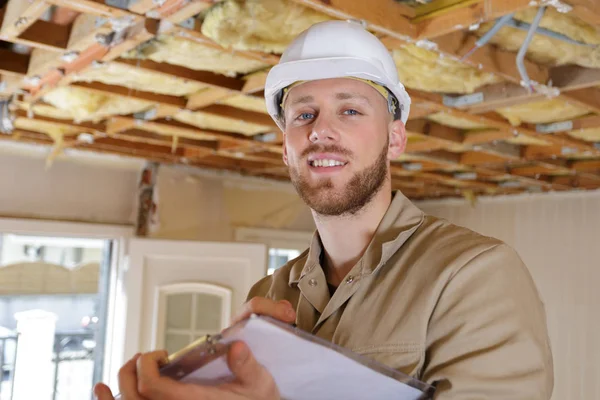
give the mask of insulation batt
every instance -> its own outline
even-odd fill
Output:
[[[250,111],[258,112],[268,114],[268,113],[264,99],[259,97],[242,95],[238,95],[219,101],[218,104],[226,105]]]
[[[569,136],[570,135],[576,138],[592,142],[600,142],[600,128],[591,128],[587,129],[576,130],[569,132]]]
[[[536,34],[533,39],[528,49],[527,58],[537,63],[555,66],[569,64],[575,64],[586,67],[595,68],[600,68],[600,47],[590,47],[575,45],[559,40]],[[600,33],[593,27],[577,18],[559,12],[552,7],[548,7],[540,23],[540,27],[548,29],[565,35],[572,39],[589,44],[600,45]],[[489,41],[509,51],[518,51],[527,35],[526,31],[510,27],[504,27]],[[521,21],[532,23],[538,8],[528,8],[515,14],[514,18]],[[477,34],[482,35],[490,29],[493,23],[483,24]]]
[[[209,114],[200,112],[182,111],[175,115],[174,119],[180,122],[186,123],[203,129],[245,134],[246,135],[253,135],[272,131],[272,128],[263,126],[234,119]]]
[[[60,113],[64,116],[68,111],[70,118],[76,121],[92,121],[96,122],[113,115],[125,115],[143,111],[151,107],[153,103],[136,99],[114,96],[109,96],[75,87],[62,86],[55,89],[44,96],[44,101],[61,110]]]
[[[287,0],[227,0],[214,5],[207,13],[202,24],[202,33],[227,48],[232,48],[238,50],[250,50],[281,54],[292,40],[298,35],[313,24],[331,19],[331,17]]]
[[[517,126],[523,123],[530,123],[534,124],[541,123],[548,123],[568,120],[588,114],[588,110],[578,107],[560,99],[555,99],[529,103],[522,105],[504,108],[495,110],[500,114],[509,120],[512,125]]]
[[[200,44],[190,39],[163,35],[148,45],[142,46],[126,55],[125,58],[144,59],[148,59],[160,63],[164,62],[196,70],[209,71],[232,77],[241,74],[245,74],[268,67],[268,65],[259,61],[242,57]]]
[[[392,54],[398,70],[400,80],[408,88],[432,92],[465,94],[472,93],[478,88],[485,85],[500,82],[501,79],[492,74],[487,73],[448,57],[443,57],[439,53],[410,44],[393,50]]]
[[[483,124],[477,123],[470,120],[454,116],[450,114],[444,112],[440,112],[427,116],[428,119],[438,123],[444,125],[452,127],[459,129],[471,130],[480,129],[484,129],[488,127]]]
[[[149,71],[118,63],[107,63],[93,68],[89,68],[82,73],[75,76],[75,81],[81,81],[88,82],[95,81],[110,85],[116,85],[125,87],[136,90],[179,96],[187,96],[199,91],[206,87],[203,84],[173,77],[168,75]]]

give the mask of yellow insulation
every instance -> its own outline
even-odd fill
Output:
[[[226,0],[215,5],[207,13],[202,23],[202,33],[224,47],[239,50],[249,50],[276,53],[281,54],[289,43],[299,34],[313,24],[331,19],[331,17],[287,0]]]
[[[125,115],[138,112],[143,111],[151,107],[154,103],[135,99],[116,96],[110,96],[86,90],[81,88],[64,86],[54,89],[43,97],[44,101],[61,110],[61,115],[65,116],[69,113],[70,118],[76,121],[94,121],[96,122],[113,115]]]
[[[589,47],[572,44],[556,39],[536,34],[533,39],[528,49],[527,57],[531,60],[538,63],[552,65],[577,64],[585,67],[596,68],[600,67],[600,47]],[[600,45],[600,32],[592,26],[573,16],[559,12],[552,7],[548,7],[540,23],[540,27],[560,33],[580,42],[596,45]],[[526,31],[510,27],[504,27],[492,38],[490,42],[510,51],[518,51],[527,35]],[[537,12],[537,8],[528,8],[515,14],[514,18],[531,24]],[[490,29],[493,23],[489,23],[481,27],[477,34],[482,35]]]
[[[234,96],[218,102],[220,104],[226,105],[242,109],[244,110],[258,112],[268,114],[266,107],[265,100],[262,98],[254,96],[238,95],[239,96]]]
[[[525,135],[519,135],[513,138],[505,139],[505,141],[512,144],[521,145],[527,145],[546,146],[551,145],[553,144],[544,140],[529,136]]]
[[[432,92],[455,93],[472,93],[478,88],[485,85],[500,82],[501,79],[492,74],[487,73],[448,57],[443,56],[436,52],[410,44],[393,50],[392,54],[398,70],[400,81],[409,88]]]
[[[202,129],[213,130],[236,133],[241,133],[247,135],[254,135],[260,133],[268,132],[272,130],[272,128],[246,122],[236,119],[218,116],[200,112],[182,111],[175,115],[174,118],[178,121],[198,127]]]
[[[148,59],[160,63],[164,62],[196,70],[210,71],[228,76],[235,76],[238,74],[246,74],[267,67],[268,65],[259,61],[242,57],[200,44],[190,39],[168,36],[161,36],[159,39],[146,46],[143,46],[127,54],[125,58]]]
[[[153,72],[118,63],[109,63],[89,68],[82,73],[74,75],[75,81],[83,81],[88,82],[95,81],[110,85],[116,85],[125,87],[136,90],[179,96],[186,96],[197,92],[206,87],[202,83],[193,82],[160,73]]]
[[[509,120],[512,125],[517,126],[523,123],[530,123],[534,124],[541,123],[548,123],[567,120],[588,114],[588,110],[571,104],[561,99],[555,98],[555,99],[529,103],[521,105],[504,108],[495,111]]]
[[[427,117],[428,119],[438,123],[444,125],[460,129],[470,130],[483,129],[488,127],[484,124],[474,122],[468,119],[460,118],[444,112],[438,112]]]
[[[592,142],[600,142],[600,128],[590,128],[588,129],[575,130],[567,133],[570,135],[576,138]]]

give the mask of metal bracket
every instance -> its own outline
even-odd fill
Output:
[[[150,120],[156,117],[157,113],[157,109],[155,108],[151,108],[151,109],[139,112],[133,114],[133,118],[137,120]]]
[[[454,107],[454,108],[467,106],[482,103],[484,100],[484,96],[483,92],[478,92],[473,94],[460,96],[456,97],[444,95],[443,98],[443,104],[449,107]]]
[[[499,183],[499,185],[498,186],[502,188],[518,188],[522,187],[522,183],[519,181],[511,180],[513,181],[506,181]]]
[[[0,103],[0,133],[11,134],[15,128],[14,123],[15,117],[9,108],[10,104],[10,100],[2,100]]]
[[[454,175],[454,179],[463,180],[476,180],[478,175],[477,174],[476,172],[462,172],[460,173],[455,173]]]
[[[184,28],[189,29],[194,29],[196,21],[196,19],[195,17],[191,17],[179,23],[178,25]]]
[[[550,133],[566,131],[569,131],[573,129],[573,121],[563,121],[565,122],[560,122],[548,124],[536,124],[536,131],[542,133],[546,134]]]
[[[403,169],[410,171],[420,171],[423,169],[423,165],[420,163],[405,163],[402,165]]]
[[[276,141],[278,136],[276,133],[263,133],[265,134],[261,134],[254,136],[254,139],[258,141],[267,143]]]
[[[105,4],[109,6],[126,10],[132,5],[138,2],[138,0],[105,0]]]
[[[561,154],[564,155],[578,154],[578,150],[577,148],[567,147],[562,147],[561,150]]]

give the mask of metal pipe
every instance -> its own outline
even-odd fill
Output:
[[[572,44],[581,46],[592,47],[597,47],[597,44],[591,44],[578,41],[560,33],[544,28],[538,27],[535,33],[541,35],[566,42]],[[528,31],[531,27],[531,24],[525,22],[512,19],[506,25],[520,30]]]
[[[472,55],[475,51],[483,46],[506,24],[513,19],[514,13],[505,15],[498,19],[493,27],[480,38],[476,41],[474,47],[465,54],[461,59],[462,62]]]
[[[516,63],[523,82],[529,93],[533,92],[533,88],[524,63],[525,55],[534,35],[545,12],[547,6],[543,6],[539,8],[539,9],[527,34],[526,38],[518,52],[517,57]]]

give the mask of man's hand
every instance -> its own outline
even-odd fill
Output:
[[[296,320],[296,313],[290,302],[286,300],[281,300],[277,302],[263,297],[254,297],[243,305],[242,310],[232,321],[231,326],[238,322],[249,317],[252,314],[263,315],[268,316],[287,323],[294,323]]]
[[[159,367],[167,355],[165,351],[157,351],[134,357],[122,367],[119,373],[119,388],[122,400],[280,400],[280,395],[272,376],[258,363],[246,345],[242,342],[236,342],[231,346],[227,356],[228,365],[235,377],[234,381],[224,384],[210,387],[178,382],[169,378],[161,377],[159,373]],[[97,384],[94,390],[98,400],[115,400],[109,388],[103,384]]]

